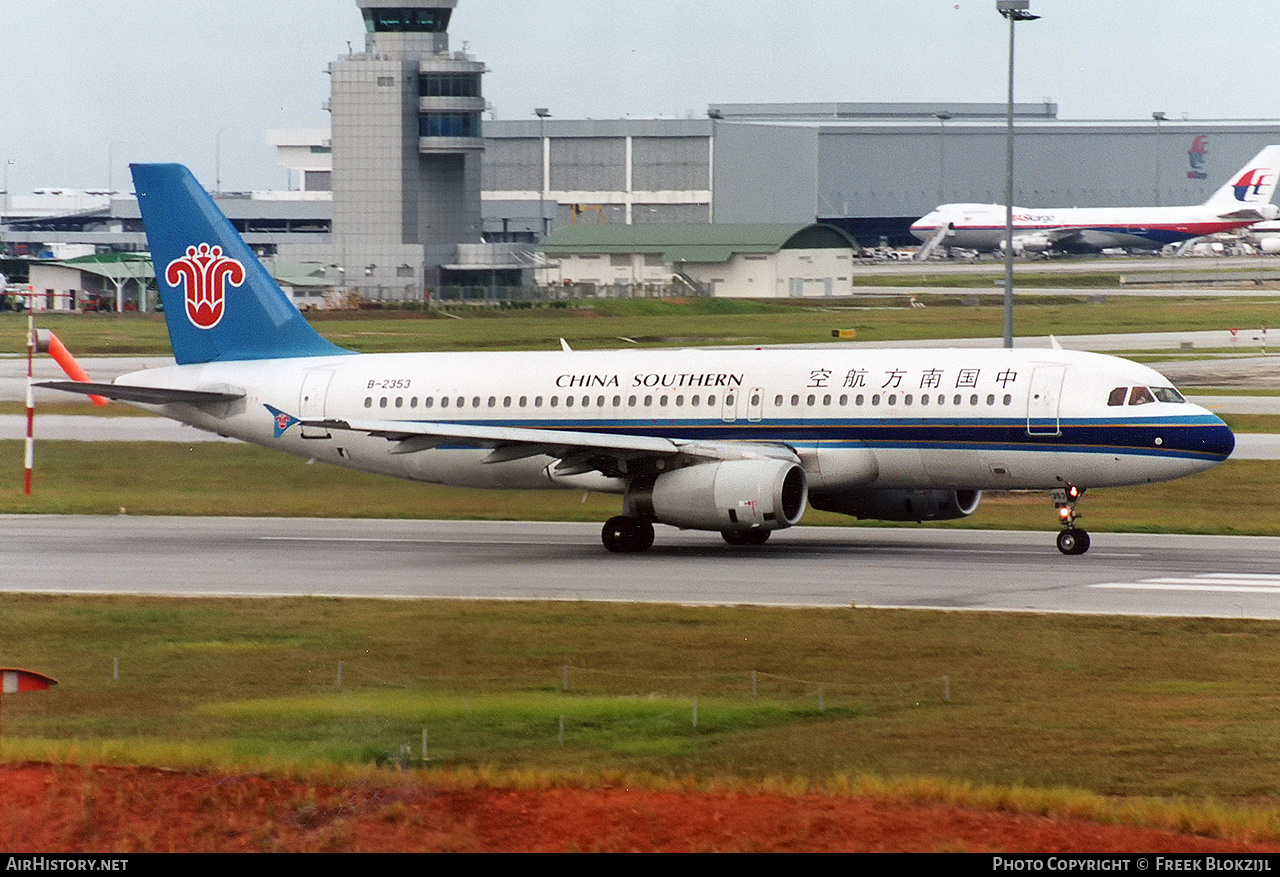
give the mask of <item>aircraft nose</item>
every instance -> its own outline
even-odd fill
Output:
[[[1204,440],[1205,444],[1205,450],[1222,460],[1226,460],[1235,449],[1235,437],[1230,428],[1219,418],[1216,423],[1210,427]]]
[[[1235,437],[1230,428],[1219,417],[1213,416],[1211,421],[1192,430],[1188,438],[1188,449],[1220,462],[1229,458],[1235,447]]]

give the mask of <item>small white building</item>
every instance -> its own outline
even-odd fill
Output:
[[[852,295],[852,262],[859,252],[857,244],[839,228],[820,224],[750,225],[716,224],[652,224],[632,225],[580,224],[559,228],[540,246],[549,263],[558,264],[558,277],[547,280],[580,289],[593,287],[604,295],[611,289],[634,289],[681,285],[720,297],[749,298],[822,297]]]
[[[117,254],[113,253],[60,260],[36,260],[28,263],[32,311],[114,310],[147,310],[148,288],[154,286],[154,273],[149,255],[143,254]]]
[[[19,292],[28,297],[33,311],[155,311],[158,298],[152,261],[148,254],[110,253],[65,260],[36,260],[28,263],[30,293],[10,287],[9,293]],[[342,297],[324,277],[323,266],[314,264],[290,264],[268,261],[263,264],[301,310],[322,309],[335,306]]]

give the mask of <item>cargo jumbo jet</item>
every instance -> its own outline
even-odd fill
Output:
[[[1035,209],[1014,206],[1014,252],[1096,252],[1104,249],[1157,250],[1165,246],[1198,237],[1234,230],[1262,221],[1276,219],[1280,209],[1270,203],[1280,176],[1280,145],[1267,146],[1201,206]],[[926,243],[928,249],[953,247],[988,252],[1002,250],[1006,236],[1006,209],[1004,205],[956,203],[939,206],[911,226],[912,235]]]
[[[1058,548],[1069,555],[1086,552],[1090,537],[1076,526],[1076,503],[1086,488],[1162,481],[1204,471],[1229,457],[1235,438],[1218,416],[1185,401],[1166,379],[1150,368],[1108,356],[1056,349],[918,350],[808,349],[506,352],[355,354],[332,345],[313,330],[187,170],[179,165],[133,165],[133,172],[177,365],[123,375],[113,383],[55,382],[41,384],[130,402],[192,426],[315,460],[418,481],[481,488],[563,488],[619,494],[623,512],[603,525],[603,545],[613,552],[643,552],[653,544],[655,523],[716,532],[735,545],[763,544],[772,531],[797,525],[808,506],[867,519],[918,521],[964,517],[976,510],[983,489],[1053,490],[1061,521]]]

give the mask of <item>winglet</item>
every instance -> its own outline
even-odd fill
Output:
[[[564,338],[560,338],[561,347],[564,352],[572,352],[572,349],[569,344]]]

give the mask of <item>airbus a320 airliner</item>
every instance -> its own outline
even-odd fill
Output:
[[[566,488],[619,494],[623,512],[605,522],[601,538],[610,552],[645,552],[654,541],[654,524],[718,532],[731,544],[754,545],[799,522],[807,506],[879,521],[922,521],[963,517],[975,512],[983,489],[1053,490],[1062,526],[1056,544],[1066,554],[1083,554],[1091,540],[1076,524],[1076,503],[1084,489],[1162,481],[1201,472],[1228,458],[1235,438],[1218,416],[1185,401],[1164,377],[1147,367],[1109,356],[1055,349],[903,350],[793,349],[352,354],[331,344],[312,329],[190,173],[181,165],[133,165],[133,173],[177,365],[123,375],[113,383],[51,382],[42,385],[123,400],[201,429],[324,462],[419,481],[480,488]]]

